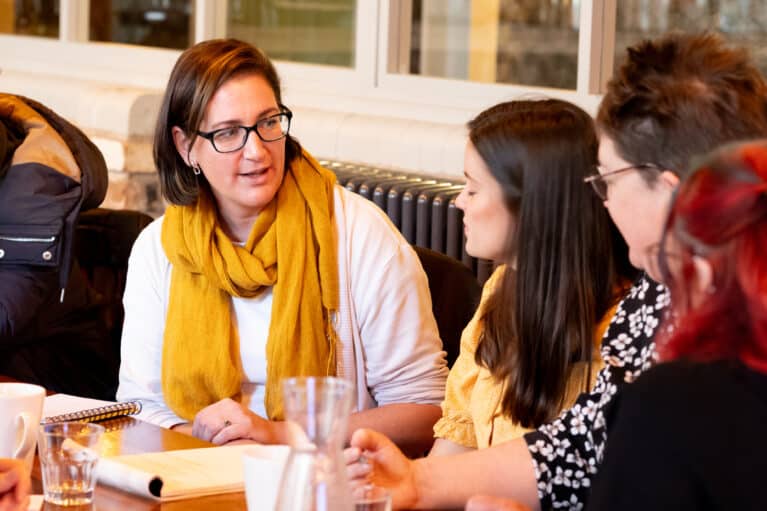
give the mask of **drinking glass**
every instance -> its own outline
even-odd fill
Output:
[[[73,506],[90,504],[92,502],[96,479],[95,469],[99,458],[99,447],[104,428],[96,424],[76,422],[65,422],[41,425],[38,440],[39,455],[43,480],[43,490],[45,501],[62,506]]]
[[[354,491],[354,495],[355,511],[391,511],[391,495],[386,489],[372,485],[366,485]]]
[[[293,432],[291,442],[291,452],[288,458],[279,492],[277,509],[281,511],[352,511],[354,507],[346,473],[342,450],[346,436],[346,427],[352,404],[352,384],[342,379],[327,377],[323,378],[294,378],[283,380],[283,399],[286,421]]]

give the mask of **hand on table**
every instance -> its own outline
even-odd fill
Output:
[[[192,429],[192,436],[220,445],[236,440],[250,440],[264,444],[283,443],[283,436],[284,423],[273,421],[262,418],[234,400],[226,398],[202,409],[195,417]]]
[[[24,465],[21,460],[9,459],[4,459],[0,458],[0,511],[26,511],[29,504],[29,492],[31,484],[29,478],[26,474]]]
[[[412,507],[418,500],[418,494],[414,474],[414,462],[409,459],[399,450],[395,444],[384,435],[368,429],[359,429],[353,434],[350,442],[351,446],[344,451],[344,457],[347,464],[347,474],[353,488],[367,484],[373,484],[387,489],[391,492],[393,509]]]
[[[531,511],[528,507],[515,501],[498,497],[484,496],[475,496],[469,500],[466,507],[466,511]]]

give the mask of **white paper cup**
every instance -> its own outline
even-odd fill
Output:
[[[275,509],[279,489],[286,462],[290,452],[290,447],[285,445],[272,445],[268,446],[254,445],[246,450],[243,456],[244,480],[247,507],[248,511],[270,511]]]

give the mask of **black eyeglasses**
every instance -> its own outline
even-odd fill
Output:
[[[597,173],[584,178],[582,182],[591,184],[594,191],[603,202],[607,200],[608,185],[606,179],[606,178],[614,176],[618,174],[632,170],[646,170],[650,169],[660,171],[660,167],[651,163],[642,163],[644,164],[632,165],[608,172],[603,167],[596,165]]]
[[[287,136],[289,132],[292,116],[291,111],[284,107],[282,112],[261,119],[251,126],[231,126],[207,132],[196,131],[198,135],[210,141],[216,151],[220,153],[228,153],[237,151],[244,147],[251,131],[254,131],[263,142],[271,142],[279,140]]]

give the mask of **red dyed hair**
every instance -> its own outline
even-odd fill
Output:
[[[671,288],[676,317],[674,330],[659,346],[661,357],[666,360],[682,357],[698,361],[737,360],[756,370],[767,373],[767,139],[722,148],[706,159],[680,186],[670,212],[660,260]],[[712,286],[691,306],[695,274],[692,256],[704,257],[712,267]],[[668,270],[671,264],[676,264],[675,272]],[[681,261],[672,261],[672,257],[678,257]]]

